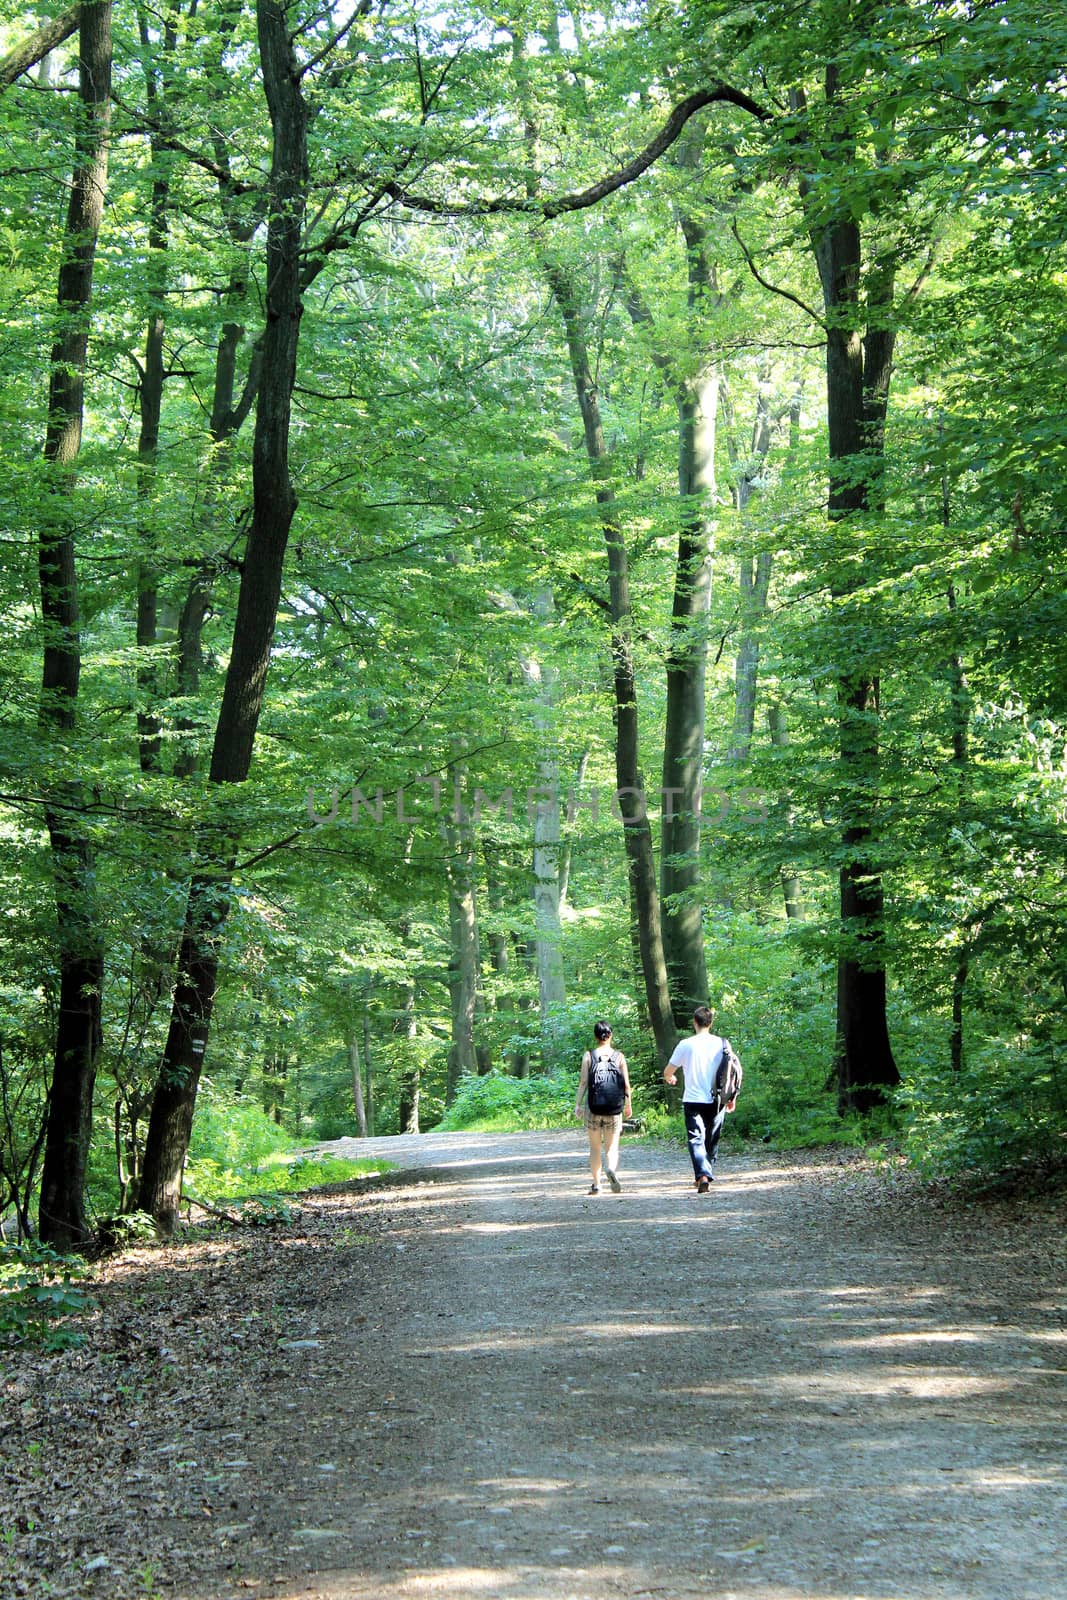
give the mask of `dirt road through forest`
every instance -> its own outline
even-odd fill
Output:
[[[515,1140],[426,1137],[401,1152],[408,1161],[433,1161],[442,1181],[397,1192],[397,1267],[405,1288],[345,1335],[347,1355],[333,1367],[335,1427],[310,1429],[306,1502],[297,1509],[288,1495],[268,1515],[290,1525],[319,1576],[284,1592],[343,1597],[491,1596],[503,1600],[850,1597],[1048,1600],[1062,1592],[1067,1563],[1063,1321],[1023,1240],[868,1204],[843,1173],[727,1159],[712,1195],[698,1199],[687,1187],[684,1155],[628,1150],[622,1196],[585,1197],[581,1139],[544,1135]]]
[[[1049,1211],[1020,1226],[1019,1209],[931,1210],[908,1183],[860,1165],[727,1154],[711,1195],[693,1194],[681,1150],[624,1148],[622,1194],[588,1197],[583,1134],[373,1140],[369,1148],[414,1169],[374,1193],[330,1198],[332,1233],[280,1244],[267,1267],[275,1332],[217,1385],[210,1416],[196,1420],[192,1383],[182,1419],[188,1434],[167,1469],[194,1468],[186,1509],[159,1505],[146,1486],[169,1436],[142,1421],[130,1470],[143,1489],[140,1539],[159,1592],[191,1600],[259,1594],[338,1600],[934,1600],[1055,1600],[1067,1573],[1063,1240]],[[114,1556],[84,1592],[125,1596]],[[249,1274],[257,1258],[218,1257],[214,1273]],[[173,1517],[187,1516],[176,1547]]]

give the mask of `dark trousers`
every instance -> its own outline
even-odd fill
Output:
[[[683,1109],[689,1152],[696,1178],[713,1178],[713,1167],[726,1114],[725,1107],[717,1111],[714,1104],[683,1102]]]

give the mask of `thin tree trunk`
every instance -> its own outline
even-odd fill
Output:
[[[474,844],[470,818],[457,799],[456,810],[441,829],[446,845],[446,871],[449,907],[450,957],[448,979],[451,1006],[452,1040],[448,1058],[445,1103],[451,1106],[464,1075],[478,1073],[479,1064],[475,1041],[475,1025],[477,1010],[479,957],[475,884]]]
[[[677,1039],[664,952],[658,883],[645,789],[639,761],[637,689],[633,657],[628,555],[615,503],[610,464],[576,291],[564,265],[543,255],[543,268],[561,311],[608,558],[609,599],[612,628],[613,677],[616,724],[616,779],[619,808],[622,818],[632,904],[636,909],[637,936],[649,1018],[660,1063],[666,1063]]]
[[[759,628],[767,610],[773,563],[773,552],[761,551],[754,557],[750,554],[742,555],[739,567],[739,606],[740,634],[735,665],[735,689],[734,716],[729,757],[732,762],[748,762],[754,732],[759,660]],[[747,456],[743,460],[731,425],[732,408],[724,385],[723,407],[727,422],[727,446],[735,476],[734,497],[739,517],[744,527],[745,512],[757,482],[765,470],[773,438],[773,423],[767,390],[767,373],[760,376],[757,404]]]
[[[347,1044],[354,1110],[357,1126],[357,1137],[367,1138],[367,1119],[363,1088],[362,1066],[359,1043],[354,1018],[349,1021]]]
[[[417,1135],[420,1131],[421,1065],[418,1054],[415,983],[411,981],[405,986],[402,1013],[396,1025],[405,1040],[403,1062],[400,1074],[399,1123],[401,1133]]]
[[[500,1006],[514,1026],[522,1003],[516,995],[512,971],[512,943],[514,935],[508,931],[506,924],[507,891],[501,877],[498,855],[494,847],[483,848],[487,895],[493,927],[489,939],[489,962],[501,995]],[[529,1057],[526,1053],[512,1050],[509,1060],[509,1071],[514,1077],[525,1077],[529,1075]]]
[[[803,920],[805,915],[798,876],[792,868],[784,865],[779,869],[787,920]],[[784,709],[779,705],[771,705],[767,711],[767,720],[772,747],[784,751],[788,748],[789,742]],[[786,839],[792,834],[794,823],[794,810],[787,791],[782,791],[779,800],[783,821],[783,831]]]
[[[717,363],[708,360],[695,379],[675,385],[678,414],[678,476],[680,519],[670,633],[666,656],[666,707],[662,777],[663,788],[660,885],[664,910],[663,931],[664,949],[676,1021],[687,1026],[695,1006],[707,1002],[708,990],[700,883],[701,797],[704,775],[705,685],[717,489],[715,459],[720,377]],[[713,270],[706,256],[706,227],[682,215],[679,220],[685,240],[690,324],[706,319],[710,301],[716,294]]]
[[[666,710],[663,763],[663,804],[661,828],[661,887],[665,915],[663,923],[664,948],[676,1021],[683,1023],[708,996],[700,881],[701,794],[704,772],[705,686],[708,617],[711,595],[712,512],[716,493],[714,455],[719,382],[717,369],[710,366],[679,404],[679,488],[683,509],[676,561],[670,637],[666,657]]]
[[[370,1136],[374,1135],[376,1123],[376,1096],[374,1082],[374,1069],[372,1047],[372,1033],[369,1013],[365,1005],[363,1013],[362,1028],[363,1063],[365,1078],[365,1099],[367,1131]]]
[[[971,789],[970,744],[971,693],[962,653],[954,647],[949,659],[951,733],[954,771],[956,779],[956,809],[959,822],[965,824]],[[951,1007],[950,1060],[953,1072],[962,1073],[965,1063],[964,1027],[966,990],[970,971],[970,932],[965,930],[958,950],[952,983]],[[941,523],[947,530],[951,522],[951,506],[948,477],[943,471],[941,479]],[[954,585],[950,581],[947,593],[949,611],[956,614],[957,598]],[[943,439],[943,423],[939,429]]]
[[[749,761],[755,722],[759,659],[759,626],[767,611],[773,564],[773,552],[761,551],[754,560],[751,556],[742,558],[739,571],[739,610],[741,631],[735,663],[735,690],[734,715],[729,756],[731,761],[742,763]]]
[[[149,214],[147,285],[149,306],[144,361],[139,384],[140,433],[138,443],[138,494],[140,513],[136,640],[139,648],[153,651],[158,641],[158,565],[154,525],[159,439],[165,371],[164,362],[171,155],[164,151],[159,134],[152,134],[150,147],[153,175]],[[157,769],[161,750],[161,729],[157,706],[160,690],[158,666],[154,659],[138,669],[139,706],[137,715],[141,771],[149,773]],[[153,61],[147,18],[142,12],[138,19],[147,80],[147,101],[151,117],[158,124],[167,113],[162,81]],[[164,60],[171,54],[177,41],[173,6],[166,15],[162,43]]]
[[[264,701],[286,549],[296,503],[289,474],[289,429],[302,305],[300,287],[301,242],[307,190],[307,113],[285,11],[279,0],[257,0],[260,58],[273,135],[266,259],[266,318],[253,449],[253,514],[244,557],[231,652],[214,740],[209,780],[214,785],[243,783],[250,769],[257,726]],[[169,1034],[152,1107],[142,1173],[140,1202],[167,1232],[176,1224],[184,1162],[217,987],[219,940],[232,903],[232,879],[238,842],[234,833],[220,837],[205,830],[200,839],[200,863],[189,889]]]
[[[111,66],[111,0],[81,10],[79,64],[80,122],[58,286],[58,333],[53,347],[44,457],[50,468],[50,503],[41,522],[39,572],[44,642],[40,725],[62,742],[75,727],[81,663],[73,500],[81,442],[93,272],[107,177]],[[58,1016],[39,1209],[41,1239],[64,1251],[79,1246],[88,1236],[84,1193],[97,1055],[102,1039],[101,1002],[104,972],[103,940],[96,901],[93,849],[81,826],[81,785],[69,780],[52,788],[44,799],[54,878],[60,982]]]
[[[561,912],[568,905],[573,855],[573,827],[568,832],[561,849],[559,880],[559,905]],[[584,750],[580,758],[571,795],[573,802],[575,815],[580,801],[590,757],[590,751]]]
[[[608,559],[616,730],[616,779],[627,860],[632,935],[639,954],[649,1019],[659,1060],[664,1064],[678,1039],[671,1008],[663,941],[663,930],[652,837],[639,759],[636,684],[631,642],[632,624],[629,591],[628,553],[616,509],[610,464],[582,322],[579,297],[569,271],[538,242],[536,247],[547,280],[561,311]],[[524,35],[514,30],[512,60],[522,106],[527,157],[525,179],[528,196],[537,190],[539,161],[539,127],[525,59]]]
[[[722,376],[715,361],[704,359],[697,377],[679,376],[678,360],[656,345],[653,316],[633,282],[627,279],[627,305],[632,321],[652,334],[651,357],[675,396],[678,418],[678,476],[680,516],[670,634],[666,654],[666,708],[663,755],[660,886],[663,907],[662,934],[675,1018],[686,1025],[695,1006],[706,1002],[708,990],[700,883],[701,799],[704,775],[705,685],[717,489],[715,463],[717,413]],[[696,327],[706,324],[710,305],[720,300],[706,252],[706,227],[681,214],[679,221],[686,245],[688,310],[691,331],[689,349],[696,348]],[[699,140],[683,154],[684,165],[693,166],[699,158]],[[625,263],[620,261],[619,272],[626,279]]]
[[[534,812],[533,887],[536,938],[535,942],[541,1025],[546,1030],[552,1011],[566,1003],[562,952],[562,927],[560,917],[560,814],[559,765],[555,739],[556,670],[529,656],[519,662],[525,679],[536,694],[534,722],[539,744],[539,798]],[[553,613],[552,592],[544,590],[535,597],[533,608],[534,616],[543,622]]]

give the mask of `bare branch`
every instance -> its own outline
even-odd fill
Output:
[[[789,301],[803,311],[821,328],[825,329],[825,322],[815,310],[789,291],[771,283],[762,276],[756,267],[753,259],[739,233],[736,222],[732,222],[731,228],[744,256],[748,268],[757,281],[767,290]]]

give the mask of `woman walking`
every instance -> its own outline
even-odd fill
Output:
[[[599,1019],[593,1029],[595,1045],[583,1055],[574,1115],[580,1119],[584,1115],[589,1144],[589,1163],[592,1180],[589,1195],[600,1194],[602,1169],[613,1192],[618,1193],[622,1190],[617,1174],[620,1141],[623,1119],[631,1114],[631,1088],[625,1055],[614,1048],[611,1025]]]

